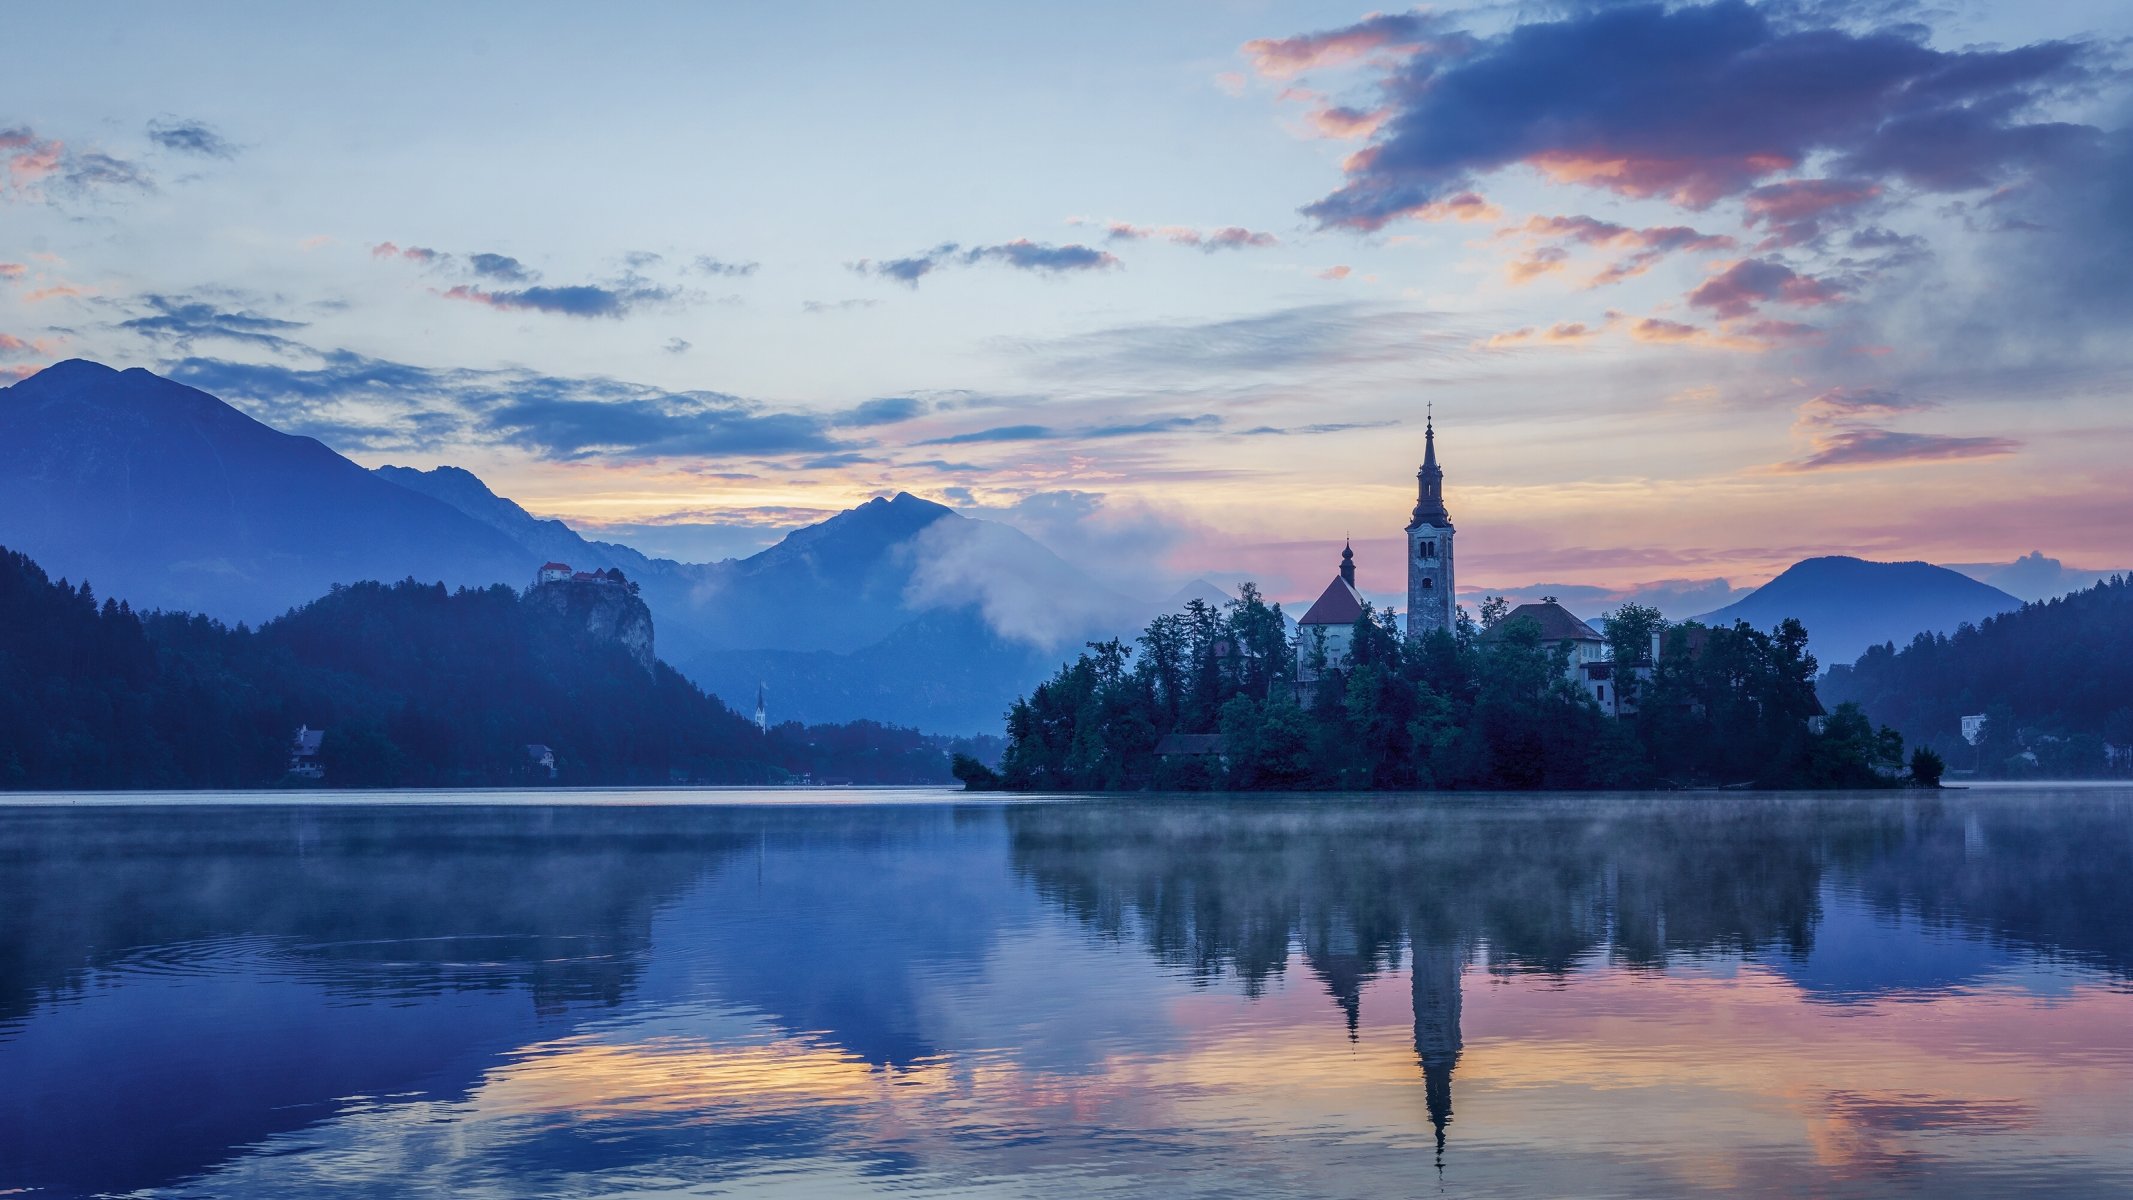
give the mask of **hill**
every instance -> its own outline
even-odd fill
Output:
[[[0,550],[0,788],[256,787],[281,783],[290,764],[291,736],[300,725],[326,731],[318,752],[329,784],[340,786],[486,786],[551,782],[526,749],[537,742],[554,750],[557,782],[583,784],[770,783],[805,775],[890,783],[946,782],[948,745],[900,729],[779,727],[765,734],[655,658],[650,611],[624,585],[552,583],[521,594],[504,585],[450,592],[438,584],[365,582],[343,587],[252,630],[174,611],[139,615],[130,606],[51,579],[24,555]]]
[[[510,538],[445,504],[379,478],[314,440],[279,433],[207,394],[138,369],[122,371],[72,359],[0,391],[0,541],[140,607],[205,611],[227,620],[260,621],[319,595],[336,582],[412,576],[455,584],[517,583],[531,577],[524,553]]]
[[[1906,641],[1919,632],[1952,632],[1964,623],[1975,623],[2022,606],[2015,597],[1949,569],[1922,562],[1884,563],[1831,555],[1800,561],[1742,600],[1694,619],[1713,626],[1728,626],[1740,619],[1759,629],[1770,629],[1786,618],[1798,618],[1812,633],[1810,648],[1823,664],[1852,661],[1869,646],[1891,641]]]
[[[1900,645],[1874,645],[1852,664],[1833,667],[1817,688],[1826,704],[1853,701],[1912,741],[1937,747],[1953,766],[1979,762],[1990,769],[2027,747],[2046,760],[2063,751],[2096,759],[2104,742],[2133,746],[2133,577],[2122,576],[2062,598],[2034,603],[1949,634],[1921,634]],[[1959,740],[1962,716],[1990,713],[1985,751],[1981,755]],[[2065,768],[2084,774],[2095,762],[2068,762]]]

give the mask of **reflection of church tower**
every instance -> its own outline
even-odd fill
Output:
[[[1453,1072],[1461,1053],[1461,977],[1467,955],[1456,944],[1426,941],[1417,937],[1410,946],[1415,1046],[1424,1075],[1426,1102],[1441,1162],[1446,1128],[1452,1118],[1451,1087]]]
[[[1433,418],[1426,422],[1424,461],[1418,473],[1418,499],[1406,530],[1408,545],[1408,636],[1417,638],[1438,630],[1453,630],[1456,611],[1453,551],[1454,530],[1443,498],[1443,473],[1435,456]]]

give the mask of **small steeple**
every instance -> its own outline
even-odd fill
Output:
[[[1355,584],[1355,571],[1354,556],[1351,542],[1344,541],[1344,549],[1341,556],[1340,576],[1352,588]]]

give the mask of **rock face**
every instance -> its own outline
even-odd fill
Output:
[[[582,631],[592,639],[620,644],[644,670],[651,673],[655,661],[653,620],[649,608],[623,584],[578,581],[559,581],[539,584],[526,593],[526,603],[553,617],[566,627]]]

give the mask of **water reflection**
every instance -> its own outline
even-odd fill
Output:
[[[676,1193],[719,1190],[1362,1195],[1440,1186],[1453,1195],[2102,1191],[2133,1183],[2126,1119],[2133,1063],[2133,795],[2091,791],[1889,797],[1318,798],[866,808],[477,806],[0,809],[0,1194],[317,1195]]]

